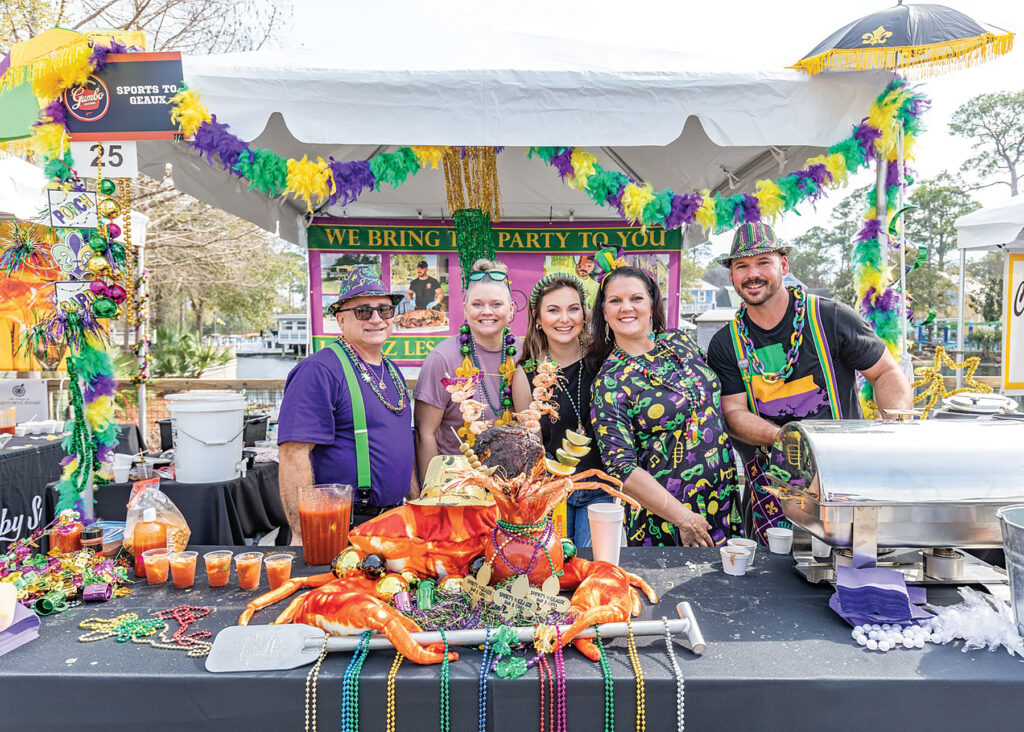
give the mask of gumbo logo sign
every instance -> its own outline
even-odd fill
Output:
[[[69,114],[78,120],[85,122],[94,122],[103,118],[109,110],[110,104],[110,94],[104,82],[96,76],[90,76],[84,85],[74,87],[65,91],[63,97],[64,104]]]

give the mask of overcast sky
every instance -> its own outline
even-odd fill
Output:
[[[696,3],[691,0],[618,2],[603,0],[480,0],[469,2],[442,0],[356,2],[352,0],[294,0],[293,24],[281,34],[283,46],[297,45],[328,49],[337,46],[346,33],[371,34],[383,44],[398,42],[408,34],[429,34],[437,28],[467,33],[490,26],[540,35],[674,49],[738,61],[752,69],[776,69],[793,63],[836,29],[861,16],[891,6],[891,2],[862,0],[732,0],[725,2]],[[958,71],[923,82],[923,88],[933,101],[917,151],[916,167],[921,178],[932,177],[943,170],[955,171],[971,152],[966,142],[947,134],[947,122],[956,108],[976,94],[1024,88],[1024,46],[1002,58],[971,69]],[[1024,29],[1024,3],[1007,0],[948,0],[942,4],[957,9],[981,22],[1018,32]],[[802,211],[802,217],[789,216],[777,227],[784,238],[798,235],[814,224],[826,222],[831,205],[846,193],[840,189],[814,211]],[[1001,185],[977,194],[982,203],[993,203],[1008,198],[1008,189]],[[851,181],[851,185],[867,183],[868,177]]]

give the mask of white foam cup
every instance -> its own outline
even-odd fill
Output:
[[[793,537],[793,533],[792,529],[776,527],[772,527],[765,530],[770,552],[778,554],[788,554],[792,549]]]
[[[724,573],[734,576],[743,576],[746,572],[750,558],[750,552],[746,548],[726,545],[720,548],[720,552]]]
[[[750,554],[748,565],[748,568],[752,567],[756,554],[757,547],[758,545],[756,541],[749,539],[736,537],[729,539],[726,546],[732,546],[747,549]]]
[[[593,554],[594,560],[607,562],[618,565],[620,556],[622,525],[624,516],[624,508],[621,504],[611,503],[597,503],[588,505],[588,517],[591,533]]]

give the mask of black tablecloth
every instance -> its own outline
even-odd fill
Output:
[[[622,565],[645,576],[662,596],[658,607],[644,606],[644,619],[673,614],[676,601],[690,600],[709,646],[701,658],[676,645],[676,654],[685,679],[686,724],[689,730],[886,730],[934,732],[978,725],[994,730],[1018,729],[1024,714],[1024,663],[1002,651],[962,653],[957,644],[881,654],[854,645],[848,626],[826,607],[831,587],[807,584],[793,569],[792,560],[759,550],[754,570],[742,579],[723,575],[715,549],[623,549]],[[0,703],[6,728],[71,727],[78,729],[217,730],[302,729],[304,684],[308,667],[286,671],[209,674],[202,660],[127,642],[78,643],[80,620],[136,611],[144,614],[184,603],[212,607],[212,614],[194,627],[216,631],[235,622],[244,604],[258,593],[239,591],[234,577],[227,588],[209,589],[200,569],[194,590],[141,586],[133,594],[106,605],[83,606],[44,620],[39,639],[4,656],[0,662]],[[405,661],[397,676],[397,730],[434,729],[438,721],[439,666],[424,667]],[[537,728],[537,673],[515,680],[489,678],[488,728],[520,732]],[[601,730],[603,690],[600,668],[572,649],[565,651],[569,730]],[[646,681],[648,730],[675,729],[675,689],[662,636],[637,639]],[[477,681],[481,655],[477,649],[459,648],[461,659],[451,665],[452,731],[477,729]],[[380,650],[367,657],[359,687],[362,730],[384,730],[385,681],[394,653]],[[610,667],[614,676],[616,730],[634,730],[635,685],[623,638],[608,642]],[[351,654],[335,653],[324,662],[319,681],[319,729],[337,730],[340,723],[341,679]],[[954,589],[929,590],[929,600],[943,604],[957,601]],[[255,615],[255,623],[268,623],[287,603],[282,602]],[[315,573],[298,562],[295,574]]]
[[[0,454],[0,552],[4,552],[11,542],[29,535],[37,528],[48,523],[53,501],[47,502],[46,485],[60,478],[61,471],[59,461],[65,456],[59,440],[48,441],[26,437],[12,437]]]
[[[280,526],[275,542],[279,546],[286,546],[290,543],[291,535],[281,501],[278,485],[278,463],[258,463],[243,477],[223,482],[195,484],[162,479],[159,487],[180,510],[188,523],[191,531],[191,544],[244,545],[247,539],[256,539]],[[100,520],[125,521],[126,508],[133,483],[113,483],[95,490],[95,514]]]
[[[60,461],[65,455],[60,439],[47,440],[40,436],[12,437],[0,454],[0,552],[5,551],[10,542],[28,535],[36,528],[49,522],[55,503],[53,492],[47,490],[47,486],[57,481],[61,473]],[[120,425],[121,431],[117,452],[136,454],[145,449],[141,434],[136,424]]]

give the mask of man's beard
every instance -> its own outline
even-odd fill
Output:
[[[745,280],[737,291],[741,298],[749,305],[757,306],[764,303],[778,292],[781,286],[781,282],[775,282],[759,277]],[[762,285],[761,291],[754,296],[746,292],[746,287],[750,285]]]

